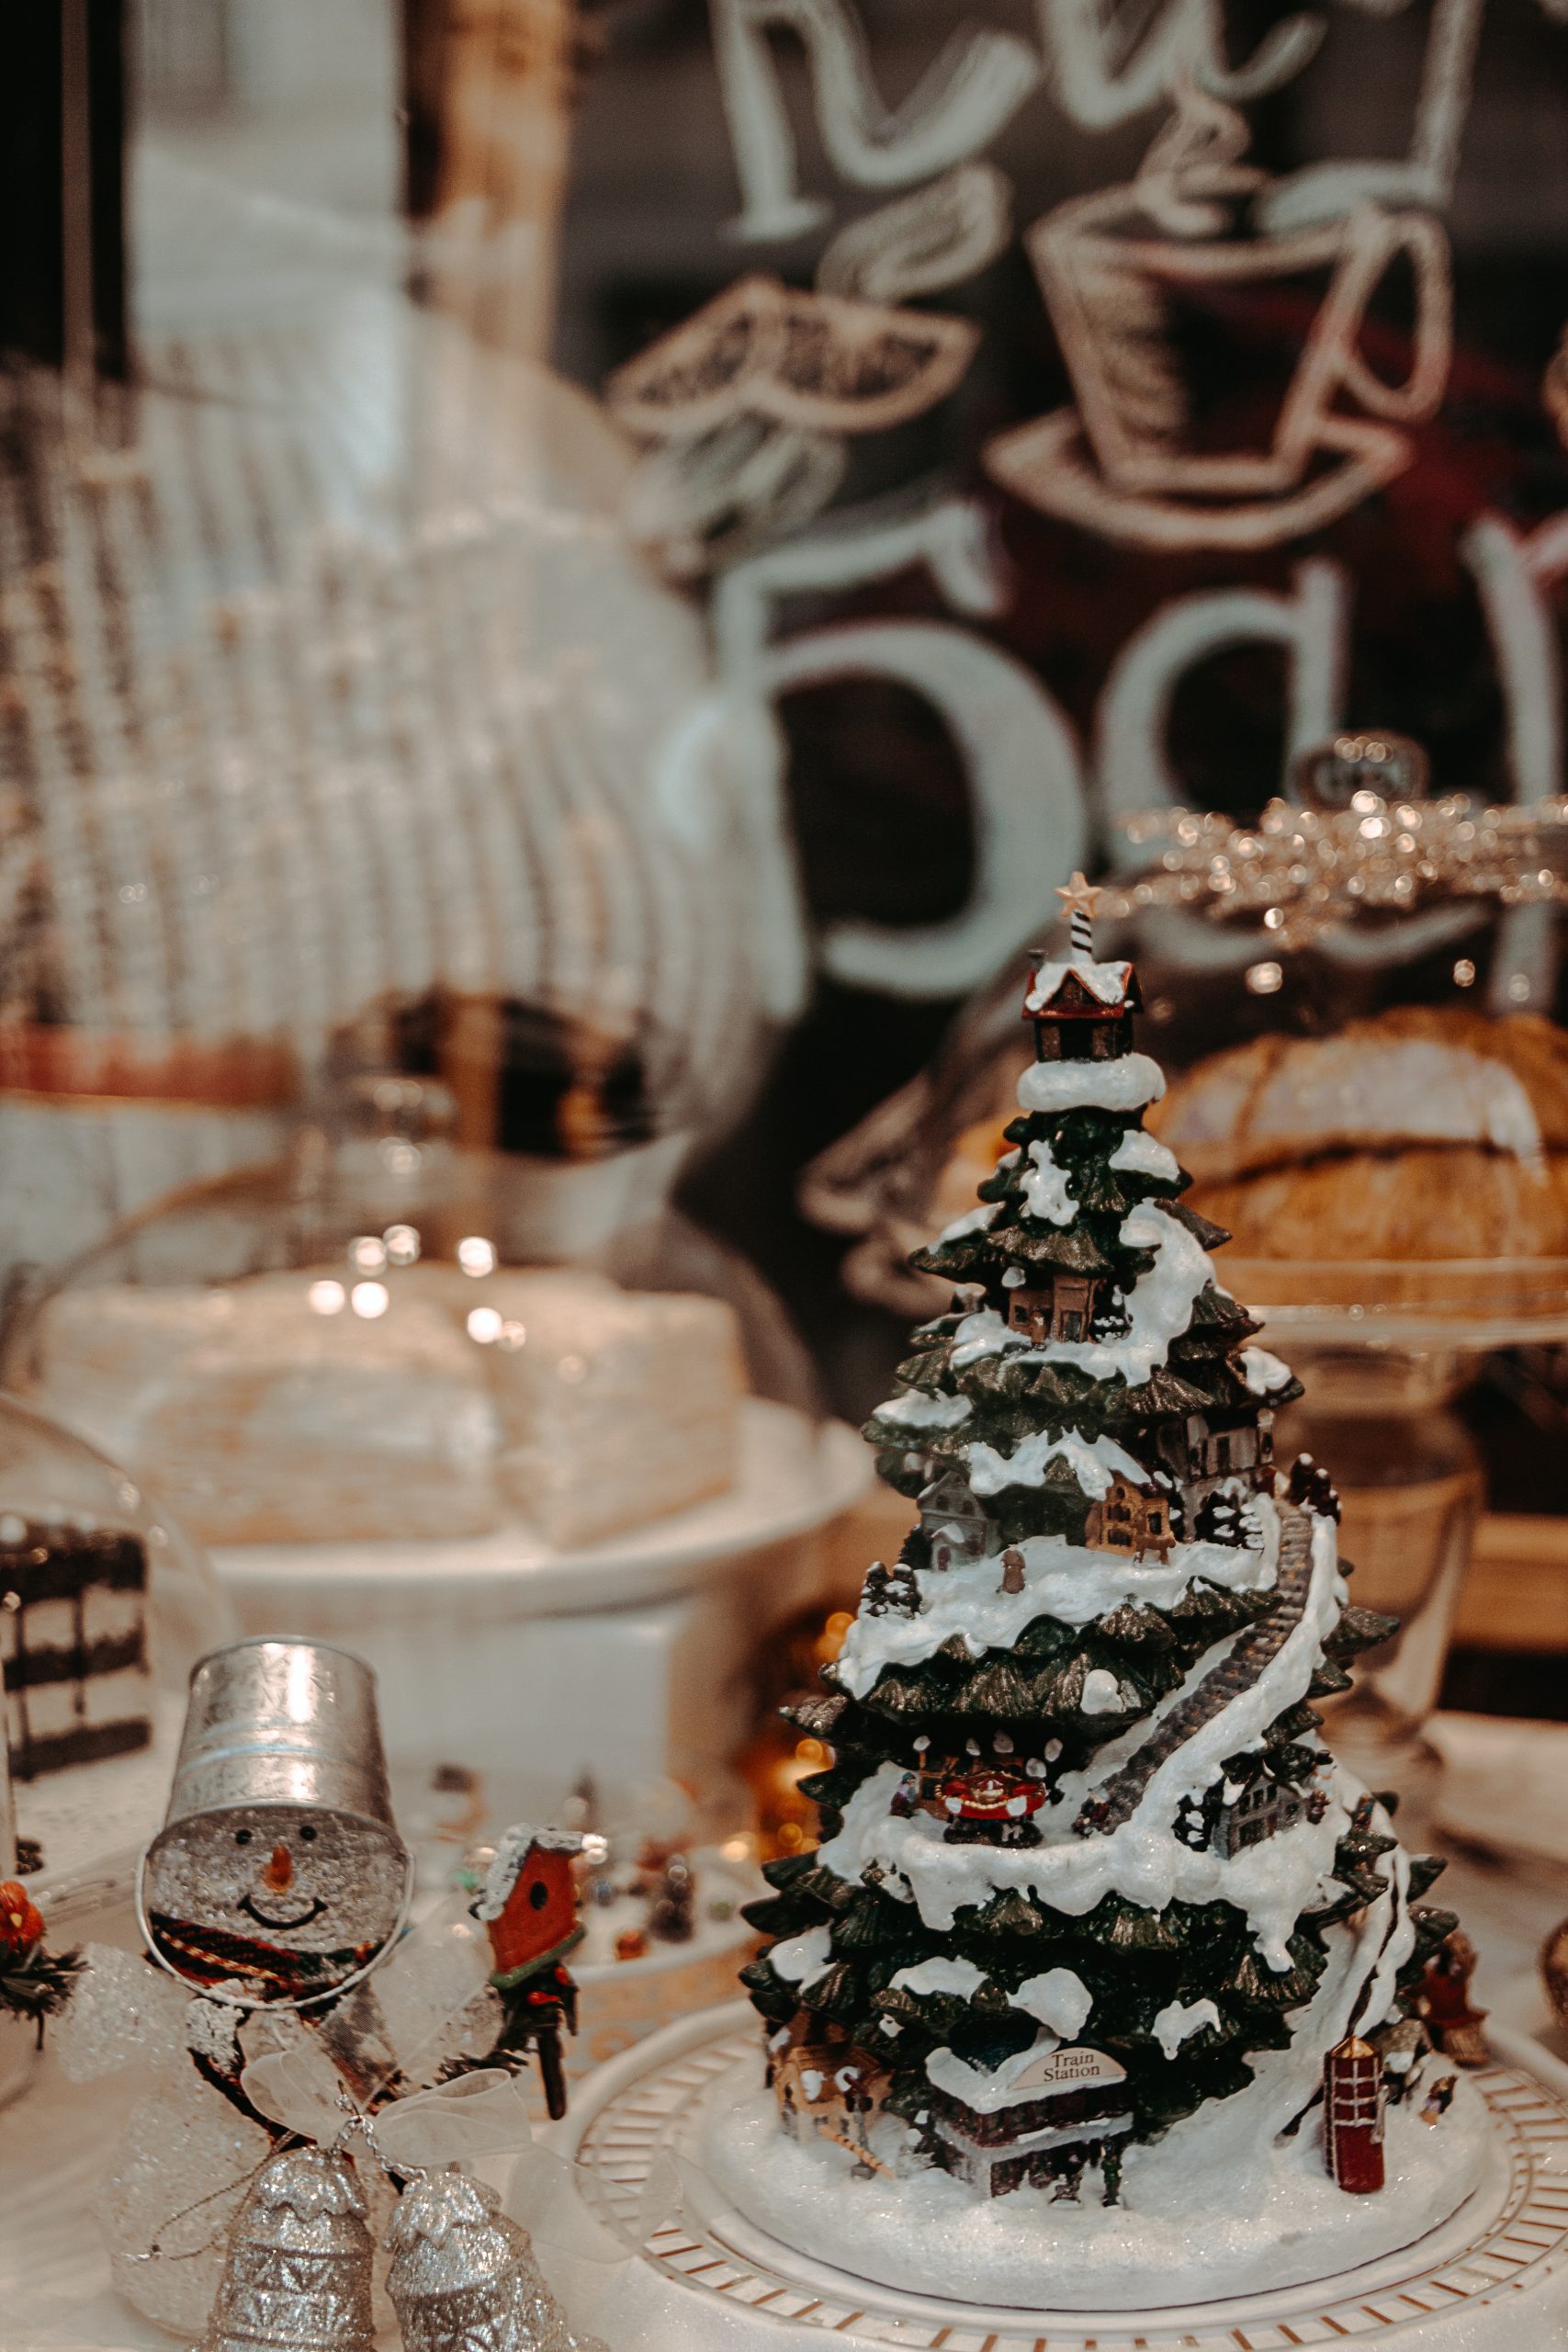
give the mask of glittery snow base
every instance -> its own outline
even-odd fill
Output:
[[[942,2171],[921,2168],[898,2177],[855,2178],[846,2156],[830,2144],[792,2141],[779,2132],[776,2109],[749,2066],[715,2086],[703,2156],[713,2182],[761,2230],[815,2258],[888,2287],[990,2305],[1066,2311],[1155,2309],[1327,2278],[1413,2244],[1447,2219],[1495,2170],[1501,2194],[1506,2160],[1478,2096],[1462,2078],[1449,2114],[1434,2128],[1421,2122],[1417,2102],[1389,2111],[1386,2144],[1389,2184],[1382,2193],[1357,2197],[1339,2190],[1326,2175],[1315,2113],[1293,2138],[1249,2147],[1245,2117],[1229,2141],[1228,2178],[1202,2160],[1190,2165],[1179,2127],[1162,2143],[1128,2149],[1122,2205],[1100,2206],[1095,2176],[1086,2177],[1081,2204],[1059,2203],[1033,2188],[987,2200]],[[902,2127],[885,2120],[873,2144],[888,2160],[906,2139]],[[1247,2093],[1214,2109],[1246,2106]]]

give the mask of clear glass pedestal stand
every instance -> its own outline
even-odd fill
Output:
[[[1422,1731],[1438,1696],[1457,1604],[1485,1494],[1480,1456],[1452,1406],[1494,1349],[1568,1339],[1568,1261],[1298,1262],[1226,1260],[1224,1281],[1265,1324],[1260,1341],[1292,1366],[1307,1393],[1280,1416],[1275,1452],[1283,1464],[1305,1452],[1329,1472],[1341,1498],[1340,1555],[1352,1564],[1351,1602],[1400,1619],[1398,1633],[1357,1660],[1353,1690],[1324,1704],[1325,1736],[1337,1755],[1370,1786],[1432,1792],[1438,1761]]]

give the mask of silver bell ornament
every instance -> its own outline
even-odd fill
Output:
[[[275,2155],[263,2166],[236,2218],[228,2246],[221,2282],[197,2352],[374,2352],[375,2330],[372,2311],[372,2237],[367,2224],[364,2196],[346,2160],[335,2152],[300,2146]]]
[[[401,2330],[405,2352],[606,2352],[600,2339],[573,2332],[537,2268],[526,2232],[499,2211],[499,2197],[489,2186],[453,2170],[424,2172],[412,2180],[399,2201],[389,2236],[392,2257],[387,2285]]]

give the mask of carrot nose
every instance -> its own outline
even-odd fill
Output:
[[[294,1873],[292,1860],[288,1848],[282,1842],[275,1846],[263,1875],[263,1883],[270,1891],[281,1893],[290,1886]]]

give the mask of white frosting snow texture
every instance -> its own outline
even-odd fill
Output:
[[[886,1421],[912,1428],[949,1428],[956,1426],[968,1417],[972,1401],[966,1396],[946,1392],[909,1390],[878,1408],[879,1418]]]
[[[1037,1062],[1028,1065],[1018,1080],[1017,1101],[1024,1112],[1054,1112],[1087,1106],[1130,1113],[1163,1098],[1166,1081],[1158,1065],[1144,1054],[1133,1053],[1109,1062],[1077,1061]]]
[[[1034,1140],[1028,1146],[1033,1171],[1023,1181],[1022,1193],[1029,1215],[1062,1227],[1071,1224],[1079,1205],[1069,1188],[1067,1172],[1055,1161],[1048,1140]]]
[[[820,1863],[852,1885],[874,1863],[885,1873],[887,1893],[915,1902],[926,1926],[945,1932],[961,1908],[986,1903],[995,1892],[1014,1888],[1073,1917],[1089,1912],[1109,1892],[1157,1910],[1178,1899],[1195,1904],[1224,1899],[1245,1912],[1269,1967],[1289,1967],[1287,1945],[1300,1913],[1318,1896],[1328,1901],[1335,1848],[1348,1823],[1343,1772],[1321,1822],[1300,1821],[1292,1829],[1228,1858],[1212,1849],[1196,1850],[1174,1837],[1172,1826],[1182,1796],[1200,1796],[1220,1776],[1224,1758],[1258,1744],[1270,1722],[1303,1697],[1339,1606],[1334,1523],[1324,1519],[1314,1523],[1312,1577],[1301,1617],[1283,1644],[1249,1685],[1177,1748],[1153,1774],[1134,1814],[1110,1834],[1079,1838],[1070,1826],[1079,1804],[1149,1736],[1164,1713],[1230,1652],[1234,1634],[1207,1650],[1157,1711],[1097,1751],[1089,1773],[1063,1775],[1064,1803],[1037,1817],[1045,1842],[1032,1849],[948,1844],[940,1823],[922,1813],[897,1818],[888,1809],[903,1776],[897,1764],[886,1761],[854,1792],[838,1835],[820,1849]],[[1278,1542],[1275,1512],[1264,1502],[1271,1540]]]
[[[1274,1583],[1279,1521],[1272,1504],[1263,1498],[1256,1508],[1263,1542],[1259,1550],[1201,1542],[1175,1544],[1165,1565],[1116,1554],[1086,1551],[1055,1536],[1026,1538],[1015,1547],[1024,1558],[1023,1588],[1014,1594],[1002,1590],[1000,1560],[993,1556],[942,1571],[919,1570],[914,1578],[922,1604],[919,1616],[891,1610],[879,1616],[862,1615],[850,1628],[833,1671],[842,1689],[863,1699],[885,1667],[919,1663],[957,1635],[976,1660],[989,1651],[1010,1652],[1029,1623],[1045,1615],[1075,1627],[1087,1624],[1126,1603],[1174,1607],[1198,1579],[1229,1589],[1258,1592]]]
[[[1153,2021],[1152,2030],[1167,2059],[1173,2058],[1183,2042],[1207,2027],[1220,2025],[1219,2012],[1213,2000],[1206,1997],[1190,2004],[1172,2002],[1157,2012]]]
[[[823,1974],[831,1964],[830,1930],[824,1923],[779,1942],[771,1949],[770,1959],[774,1971],[784,1981],[805,1986]]]
[[[784,2135],[771,2098],[754,2093],[756,2060],[715,2086],[703,2154],[712,2180],[759,2229],[856,2277],[962,2301],[1039,2311],[1139,2311],[1275,2289],[1332,2276],[1413,2243],[1452,2213],[1492,2166],[1506,2164],[1478,2094],[1461,2077],[1451,2109],[1436,2129],[1419,2120],[1419,2096],[1389,2114],[1385,2144],[1390,2183],[1380,2195],[1348,2196],[1326,2175],[1315,2112],[1292,2139],[1279,2140],[1265,2084],[1216,2105],[1156,2143],[1126,2147],[1122,2205],[1101,2207],[1091,2176],[1080,2204],[1055,2204],[1043,2190],[1022,2189],[993,2201],[934,2168],[893,2178],[852,2179],[841,2150]],[[1224,2115],[1228,2143],[1194,2161],[1192,2124]],[[872,2143],[885,2161],[896,2162],[908,2143],[900,2126],[885,2120]],[[1299,2082],[1292,2086],[1290,2113],[1300,2104]]]
[[[1010,1996],[1011,2005],[1036,2018],[1058,2038],[1071,2041],[1081,2031],[1092,2007],[1092,1996],[1074,1972],[1059,1965],[1024,1981]]]
[[[999,1204],[980,1203],[953,1220],[942,1230],[938,1239],[942,1242],[963,1238],[987,1228],[998,1213]]]
[[[1127,1129],[1107,1164],[1113,1170],[1138,1173],[1173,1183],[1179,1180],[1181,1172],[1178,1158],[1165,1145],[1140,1126]]]
[[[1239,1351],[1238,1361],[1246,1385],[1254,1395],[1268,1396],[1287,1385],[1292,1376],[1289,1367],[1277,1357],[1258,1346],[1246,1346]]]
[[[1096,1498],[1103,1495],[1117,1474],[1140,1485],[1146,1476],[1141,1465],[1121,1446],[1104,1435],[1087,1439],[1071,1430],[1055,1437],[1043,1430],[1031,1433],[1007,1456],[982,1441],[964,1448],[970,1487],[976,1496],[991,1496],[1010,1486],[1041,1486],[1050,1463],[1060,1458],[1068,1464],[1082,1492]]]

